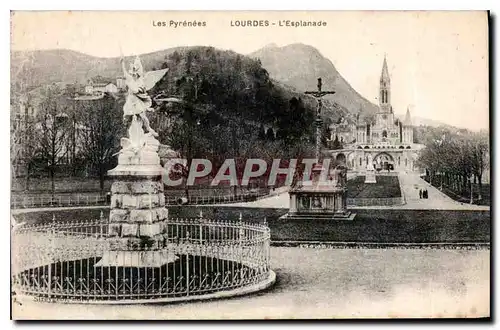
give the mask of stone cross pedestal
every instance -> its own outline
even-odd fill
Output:
[[[365,179],[364,183],[376,183],[376,176],[374,167],[371,156],[369,156],[368,162],[366,168],[365,175]]]
[[[347,210],[346,167],[338,168],[333,171],[333,177],[324,179],[321,178],[321,173],[324,169],[322,165],[316,164],[312,169],[312,177],[310,181],[301,181],[289,191],[290,199],[290,209],[288,213],[279,218],[285,220],[354,220],[355,214]]]
[[[374,170],[373,169],[371,170],[367,170],[365,174],[365,179],[364,183],[376,183],[376,175]]]

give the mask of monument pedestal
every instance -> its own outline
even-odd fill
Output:
[[[159,267],[170,262],[175,261],[177,257],[168,253],[163,248],[163,235],[168,217],[168,211],[165,207],[164,187],[162,177],[164,169],[160,165],[159,158],[153,144],[137,152],[127,151],[122,152],[119,157],[119,166],[107,172],[114,180],[111,187],[111,200],[108,233],[111,239],[114,239],[116,248],[106,252],[95,267]]]
[[[173,253],[165,250],[155,251],[129,251],[122,250],[118,251],[106,251],[99,262],[94,266],[96,267],[161,267],[168,263],[174,262],[179,258]]]
[[[302,182],[290,190],[290,209],[288,213],[279,218],[289,220],[315,220],[319,219],[332,220],[353,220],[356,215],[347,210],[347,200],[345,180],[346,169],[336,170],[334,180],[320,180],[320,172],[324,169],[320,166],[316,166],[313,170],[313,180]]]
[[[376,176],[375,171],[371,170],[367,170],[365,175],[365,179],[364,183],[376,183]]]

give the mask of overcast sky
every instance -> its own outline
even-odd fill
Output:
[[[408,105],[412,110],[412,115],[441,121],[453,125],[477,130],[489,127],[488,72],[488,39],[487,16],[484,12],[247,12],[16,12],[12,17],[12,50],[65,48],[103,57],[137,54],[183,45],[209,45],[246,54],[273,42],[279,46],[298,42],[314,46],[326,57],[331,60],[343,77],[363,96],[377,104],[378,87],[383,58],[386,53],[391,77],[393,108],[397,114],[404,114]],[[279,20],[324,20],[328,26],[319,28],[305,27],[279,27]],[[270,20],[270,27],[231,27],[231,20]],[[169,20],[182,21],[206,21],[206,27],[169,27]],[[166,21],[167,27],[153,26],[153,22]]]

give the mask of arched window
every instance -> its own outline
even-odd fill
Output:
[[[408,163],[408,161],[405,157],[405,167],[407,167]]]
[[[385,138],[387,138],[387,132],[385,129],[382,133],[382,137]]]
[[[359,161],[359,165],[362,166],[362,159],[360,156]]]
[[[398,166],[400,166],[400,156],[398,156]]]

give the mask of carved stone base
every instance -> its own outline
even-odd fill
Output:
[[[140,268],[149,267],[160,267],[166,264],[174,262],[179,258],[173,252],[166,250],[160,250],[156,251],[106,251],[99,262],[94,265],[94,267],[136,267]]]
[[[365,176],[365,180],[364,183],[376,183],[376,176],[374,171],[367,171]]]
[[[131,160],[123,159],[128,154],[124,152],[119,159],[119,166],[107,172],[109,176],[113,177],[114,181],[111,187],[111,200],[108,231],[110,238],[116,242],[116,246],[106,253],[96,266],[145,267],[159,267],[164,264],[175,260],[175,256],[169,255],[165,251],[157,250],[161,245],[162,237],[168,217],[168,211],[165,206],[164,186],[162,180],[163,169],[159,164],[159,160],[154,160],[157,164],[143,164],[144,154],[140,154],[138,158],[134,158],[136,163],[130,164]],[[158,157],[155,151],[152,158]],[[149,249],[143,245],[148,242]]]
[[[279,218],[281,220],[302,220],[306,221],[317,220],[345,220],[352,221],[356,216],[356,214],[349,211],[344,212],[326,213],[288,213],[284,215]]]

